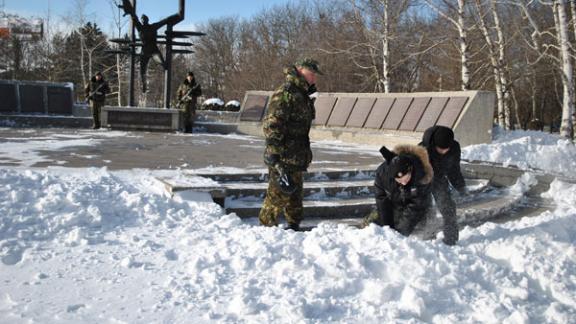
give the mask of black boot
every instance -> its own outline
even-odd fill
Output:
[[[284,229],[288,230],[292,230],[296,232],[300,231],[300,227],[299,224],[295,223],[289,223],[287,227]]]

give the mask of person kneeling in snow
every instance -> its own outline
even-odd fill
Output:
[[[433,171],[426,149],[420,146],[412,145],[397,145],[392,152],[383,146],[380,151],[385,160],[377,169],[375,183],[377,213],[372,213],[364,219],[364,226],[373,223],[382,226],[389,226],[403,235],[407,236],[411,234],[418,223],[424,220],[431,209],[432,204],[431,185],[433,177]]]

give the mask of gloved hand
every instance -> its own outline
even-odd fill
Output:
[[[313,84],[309,86],[307,94],[314,103],[318,96],[317,88],[316,88],[315,84]]]
[[[281,190],[284,194],[291,194],[295,192],[297,188],[294,182],[290,173],[290,172],[286,171],[284,167],[282,167],[280,163],[275,164],[275,168],[279,175],[278,176],[278,183]]]

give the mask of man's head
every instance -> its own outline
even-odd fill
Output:
[[[103,77],[102,73],[101,72],[97,72],[95,75],[95,79],[97,80],[101,80]]]
[[[190,70],[187,74],[186,78],[190,83],[194,78],[194,73],[191,71]]]
[[[323,75],[319,68],[319,64],[317,61],[310,58],[305,58],[295,62],[295,66],[299,74],[305,78],[309,85],[312,85],[316,83],[317,77],[318,74]]]
[[[442,155],[447,153],[453,145],[454,141],[454,134],[452,130],[447,127],[441,126],[436,129],[433,135],[432,140],[433,145],[434,145],[437,152]]]
[[[395,181],[399,184],[403,186],[407,185],[410,181],[412,176],[413,164],[412,160],[408,157],[404,155],[400,155],[394,157],[391,161],[389,166],[391,174],[394,176]]]
[[[143,14],[141,17],[142,24],[146,25],[149,24],[149,19],[147,15]]]

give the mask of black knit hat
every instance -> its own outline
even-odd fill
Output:
[[[454,135],[453,131],[449,128],[441,126],[436,129],[436,130],[433,135],[433,144],[437,147],[444,148],[442,149],[450,148],[452,145],[454,141]]]
[[[395,178],[399,178],[411,172],[413,167],[413,161],[408,157],[404,155],[401,155],[394,157],[390,162],[389,166],[390,170],[390,174],[392,174]]]

